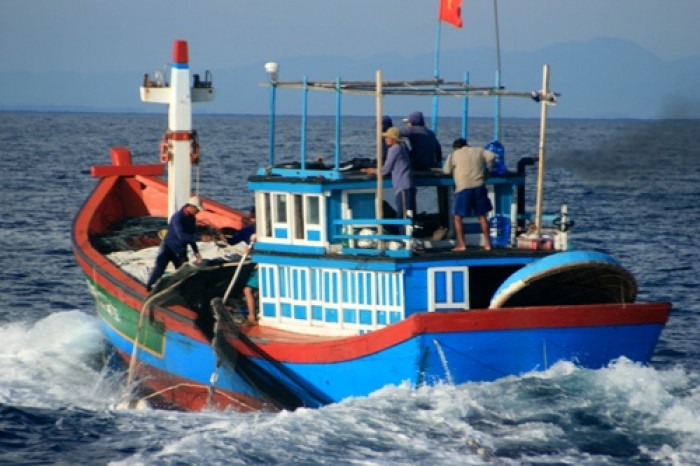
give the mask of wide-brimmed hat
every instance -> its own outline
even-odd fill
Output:
[[[189,199],[188,204],[192,206],[193,206],[199,210],[197,211],[203,211],[204,209],[202,206],[199,196],[193,196]]]
[[[398,142],[402,142],[402,138],[399,129],[395,127],[390,127],[387,131],[382,133],[382,136],[390,138]]]

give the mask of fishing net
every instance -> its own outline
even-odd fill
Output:
[[[242,263],[217,260],[209,260],[200,265],[185,264],[172,274],[161,278],[152,291],[149,299],[152,304],[166,306],[181,305],[193,310],[197,313],[195,324],[211,343],[219,361],[233,370],[272,405],[282,409],[292,410],[301,407],[318,407],[332,402],[329,398],[283,364],[271,357],[243,332],[239,327],[246,319],[230,311],[237,306],[229,300],[224,304],[222,298],[235,273],[236,267],[242,267],[230,293],[234,300],[241,296],[243,288],[255,265],[248,260]],[[237,341],[246,348],[245,354],[238,350],[233,342]]]
[[[152,320],[155,306],[167,306],[180,305],[192,310],[197,314],[195,325],[210,342],[219,362],[228,366],[275,407],[290,410],[300,407],[318,407],[333,401],[283,364],[271,357],[243,332],[239,326],[246,321],[244,315],[236,313],[235,309],[246,307],[241,293],[255,264],[248,260],[241,260],[246,246],[241,244],[233,246],[210,242],[197,242],[204,261],[200,264],[185,263],[177,271],[171,266],[154,286],[146,300],[144,310]],[[143,283],[147,280],[159,249],[161,231],[167,227],[166,218],[142,217],[115,224],[112,232],[91,238],[95,247],[124,271]],[[238,267],[242,267],[230,292],[226,304],[222,300]],[[199,230],[200,235],[215,233],[205,228]],[[236,348],[236,341],[246,349],[244,354]]]

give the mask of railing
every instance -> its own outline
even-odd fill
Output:
[[[354,218],[333,220],[333,233],[331,239],[333,243],[342,242],[342,254],[367,255],[383,255],[395,257],[411,257],[413,253],[413,239],[412,234],[413,226],[412,219],[379,219],[375,218],[367,219]],[[401,234],[394,234],[383,231],[385,226],[393,226],[404,229],[405,233]]]

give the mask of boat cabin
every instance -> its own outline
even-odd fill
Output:
[[[318,90],[334,92],[336,99],[336,121],[340,122],[340,97],[346,93],[377,95],[397,94],[424,95],[449,94],[464,97],[514,95],[532,97],[530,93],[509,93],[500,88],[477,88],[461,83],[446,83],[439,80],[394,83],[342,82],[279,82],[273,73],[269,85],[271,102],[269,163],[248,179],[248,185],[255,195],[257,227],[253,258],[259,269],[261,319],[286,329],[327,334],[344,334],[362,333],[403,320],[412,313],[487,308],[497,287],[515,271],[542,256],[567,247],[566,231],[553,231],[551,237],[540,238],[527,247],[517,248],[518,238],[533,219],[524,209],[525,183],[525,166],[534,162],[531,158],[520,161],[517,172],[508,172],[488,178],[487,187],[494,209],[491,214],[493,249],[487,252],[481,248],[482,235],[477,219],[465,219],[468,251],[456,253],[451,250],[453,179],[439,168],[413,173],[418,192],[418,208],[412,218],[397,219],[393,213],[391,180],[365,174],[359,169],[376,165],[381,158],[381,113],[377,115],[377,158],[344,160],[340,150],[340,124],[336,124],[336,147],[334,160],[329,163],[306,160],[304,144],[308,120],[306,103],[302,114],[302,148],[300,160],[294,163],[275,163],[275,94],[279,89]]]

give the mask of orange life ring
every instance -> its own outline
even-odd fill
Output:
[[[200,157],[200,147],[198,143],[198,139],[197,132],[193,130],[190,133],[190,141],[191,145],[190,158],[192,164],[198,164]]]
[[[191,144],[191,151],[190,155],[191,163],[193,164],[197,164],[199,163],[200,153],[200,148],[199,144],[195,141],[193,140]]]
[[[160,160],[163,164],[167,163],[171,160],[172,156],[172,152],[171,151],[167,133],[166,133],[161,141],[160,146]]]

